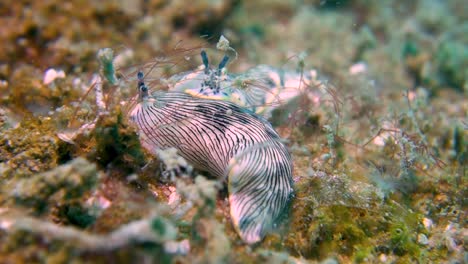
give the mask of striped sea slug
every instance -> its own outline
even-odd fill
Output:
[[[265,102],[267,93],[257,95],[249,99],[246,93],[224,89],[229,79],[222,74],[228,58],[223,59],[218,68],[210,68],[206,54],[202,52],[204,71],[175,76],[180,81],[168,91],[157,91],[150,93],[143,80],[143,72],[138,73],[139,102],[131,111],[130,118],[136,125],[143,146],[156,155],[156,150],[175,147],[181,155],[195,167],[205,171],[226,182],[228,186],[231,217],[235,228],[244,242],[250,244],[258,242],[276,225],[288,208],[293,195],[292,162],[290,154],[271,124],[261,116],[253,112],[254,103]],[[236,95],[238,104],[230,101]]]

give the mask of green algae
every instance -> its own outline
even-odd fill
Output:
[[[437,50],[435,55],[434,62],[438,70],[440,78],[440,86],[445,84],[454,88],[460,91],[465,91],[465,86],[467,82],[467,74],[465,70],[468,65],[468,49],[465,44],[457,41],[445,41],[440,44]]]
[[[95,222],[96,218],[97,217],[93,215],[85,208],[84,208],[78,204],[71,204],[73,205],[64,206],[60,215],[58,216],[62,219],[66,219],[70,225],[79,226],[77,227],[83,228],[87,227],[91,225]]]
[[[308,258],[312,257],[322,259],[328,257],[328,252],[339,252],[346,255],[352,255],[355,246],[367,244],[375,230],[371,230],[377,226],[376,215],[372,211],[378,210],[380,202],[376,204],[379,200],[378,196],[370,190],[367,194],[364,189],[359,189],[358,193],[353,193],[349,191],[349,187],[357,183],[346,183],[339,178],[329,179],[324,175],[311,178],[304,183],[298,186],[297,197],[297,201],[293,208],[303,208],[303,210],[295,210],[293,219],[295,219],[290,226],[295,228],[290,231],[288,242],[293,249],[299,251],[300,255]]]
[[[298,186],[296,201],[294,207],[291,225],[286,241],[286,246],[301,256],[308,258],[323,259],[330,257],[337,253],[341,256],[347,256],[356,262],[363,263],[373,260],[380,255],[395,255],[408,261],[419,261],[425,257],[437,258],[437,256],[443,255],[443,249],[428,252],[424,245],[418,243],[418,234],[427,234],[428,230],[423,225],[423,215],[417,212],[413,212],[405,206],[388,199],[383,201],[378,198],[381,194],[375,193],[376,190],[365,193],[349,193],[355,183],[351,181],[346,184],[346,188],[340,189],[339,185],[334,185],[330,179],[316,176]],[[331,193],[327,186],[336,191]],[[296,209],[302,207],[302,212]],[[373,199],[362,199],[373,197]]]
[[[95,148],[89,154],[92,159],[98,161],[100,165],[104,167],[109,166],[114,166],[119,168],[125,173],[131,173],[144,165],[145,161],[145,156],[134,128],[129,125],[125,120],[125,116],[120,109],[117,109],[115,115],[102,118],[98,120],[96,127],[91,136],[96,142]]]
[[[98,51],[97,57],[99,61],[101,68],[102,74],[111,85],[116,85],[118,81],[115,71],[113,50],[109,48],[105,48]]]

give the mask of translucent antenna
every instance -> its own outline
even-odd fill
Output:
[[[207,73],[209,68],[209,64],[208,57],[205,51],[203,50],[202,49],[201,54],[202,60],[205,67],[205,73]]]
[[[142,81],[143,82],[144,75],[142,71],[139,71],[137,74],[138,81]]]
[[[144,73],[141,71],[140,70],[137,74],[138,82],[138,88],[140,96],[141,99],[146,98],[148,95],[148,87],[145,85],[144,80]]]
[[[229,60],[229,56],[225,55],[222,60],[219,64],[218,69],[220,70],[224,68],[227,64]]]

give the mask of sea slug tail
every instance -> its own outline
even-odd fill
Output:
[[[280,142],[275,142],[268,144],[260,144],[245,150],[231,159],[227,172],[229,193],[230,210],[233,223],[236,230],[245,243],[249,244],[253,244],[261,241],[267,233],[271,231],[280,221],[288,210],[291,199],[293,195],[292,180],[292,165],[290,156],[285,147]]]

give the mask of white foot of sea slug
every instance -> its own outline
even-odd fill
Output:
[[[293,195],[292,166],[291,156],[275,130],[265,119],[250,111],[231,102],[207,98],[198,98],[183,92],[161,91],[150,93],[143,81],[143,74],[139,72],[139,85],[140,101],[131,112],[131,119],[137,127],[142,145],[155,154],[155,150],[175,147],[181,155],[195,167],[208,172],[212,175],[227,181],[229,193],[230,211],[233,224],[243,241],[249,244],[261,241],[274,227],[287,211]]]

